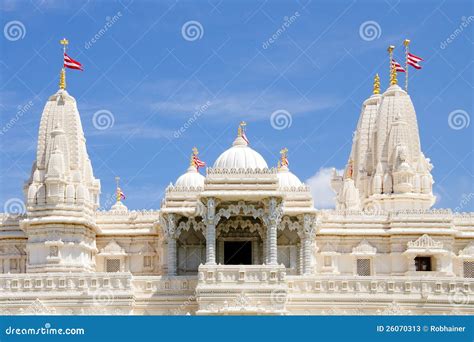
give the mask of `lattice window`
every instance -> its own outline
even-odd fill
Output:
[[[362,258],[364,259],[357,259],[357,275],[362,276],[370,276],[371,274],[371,260],[367,258]]]
[[[50,246],[49,251],[49,256],[52,257],[57,257],[59,252],[59,250],[58,246]]]
[[[144,256],[144,267],[148,267],[146,268],[152,267],[152,257],[150,256]]]
[[[464,261],[463,264],[464,273],[463,273],[465,278],[474,278],[474,261]]]
[[[324,256],[324,266],[327,267],[331,267],[332,265],[332,257],[330,256]]]
[[[107,259],[106,262],[106,272],[119,272],[120,270],[120,259]]]

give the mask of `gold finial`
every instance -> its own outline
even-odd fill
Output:
[[[117,203],[121,201],[121,193],[119,185],[120,177],[116,176],[115,178],[116,184],[116,201]]]
[[[389,54],[390,64],[390,85],[395,85],[398,83],[397,78],[397,74],[395,66],[393,62],[393,51],[395,47],[396,46],[390,45],[387,50]]]
[[[377,73],[374,78],[373,87],[373,94],[380,94],[380,78],[378,74],[379,73]]]
[[[60,75],[60,80],[59,85],[60,89],[66,89],[66,80],[65,69],[64,66],[61,70]],[[66,48],[69,43],[69,41],[65,38],[64,37],[61,41],[60,39],[60,43],[63,47],[63,52],[65,55],[66,51]]]
[[[65,70],[66,69],[62,68],[60,74],[59,88],[63,90],[66,89],[66,83],[65,74]]]
[[[410,40],[409,39],[405,39],[404,42],[404,46],[408,46],[410,44]]]
[[[196,156],[197,156],[199,152],[197,148],[195,147],[192,148],[192,153],[190,159],[190,166],[194,166],[194,167],[196,166],[195,157]]]
[[[281,159],[281,163],[279,160],[279,167],[288,166],[288,160],[287,156],[288,150],[287,148],[284,148],[280,150]]]
[[[246,125],[246,122],[245,121],[241,121],[238,128],[238,136],[241,137],[242,135],[243,130]]]

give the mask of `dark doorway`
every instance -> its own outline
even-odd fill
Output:
[[[415,259],[415,263],[416,271],[432,271],[431,258],[432,257],[416,257]]]
[[[251,241],[224,241],[224,264],[229,265],[252,265],[252,245]]]

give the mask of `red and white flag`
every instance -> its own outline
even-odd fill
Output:
[[[407,56],[407,64],[419,70],[420,69],[423,67],[419,64],[420,61],[424,61],[423,60],[422,58],[417,56],[410,53],[408,53]]]
[[[245,142],[249,145],[250,143],[247,137],[246,136],[245,132],[243,129],[242,132],[241,136]]]
[[[405,72],[405,69],[397,62],[393,59],[392,60],[392,66],[395,68],[396,72]]]
[[[82,65],[80,62],[76,61],[69,56],[65,53],[64,54],[64,67],[83,71]]]
[[[206,163],[204,161],[200,160],[198,156],[197,155],[193,155],[193,162],[197,169],[199,170],[200,167],[202,167],[206,166]]]

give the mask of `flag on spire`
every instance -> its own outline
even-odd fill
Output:
[[[119,186],[116,191],[117,191],[116,196],[117,194],[117,201],[120,201],[126,199],[126,197],[124,193],[123,192]]]
[[[392,66],[395,70],[397,72],[405,72],[405,69],[397,62],[393,59],[392,60]]]
[[[191,164],[197,168],[195,169],[199,170],[200,167],[205,167],[206,165],[207,164],[203,161],[199,159],[198,155],[198,151],[196,147],[195,147],[191,150],[193,150],[193,153],[191,157]]]
[[[409,65],[419,70],[420,69],[423,67],[419,64],[420,61],[424,61],[423,60],[421,57],[414,55],[410,53],[407,53],[407,65]]]
[[[80,62],[76,61],[69,56],[64,52],[64,67],[67,68],[79,70],[83,71],[82,65]]]
[[[239,129],[239,134],[245,142],[249,145],[250,143],[247,137],[246,138],[245,129],[246,124],[243,120],[240,124]]]

